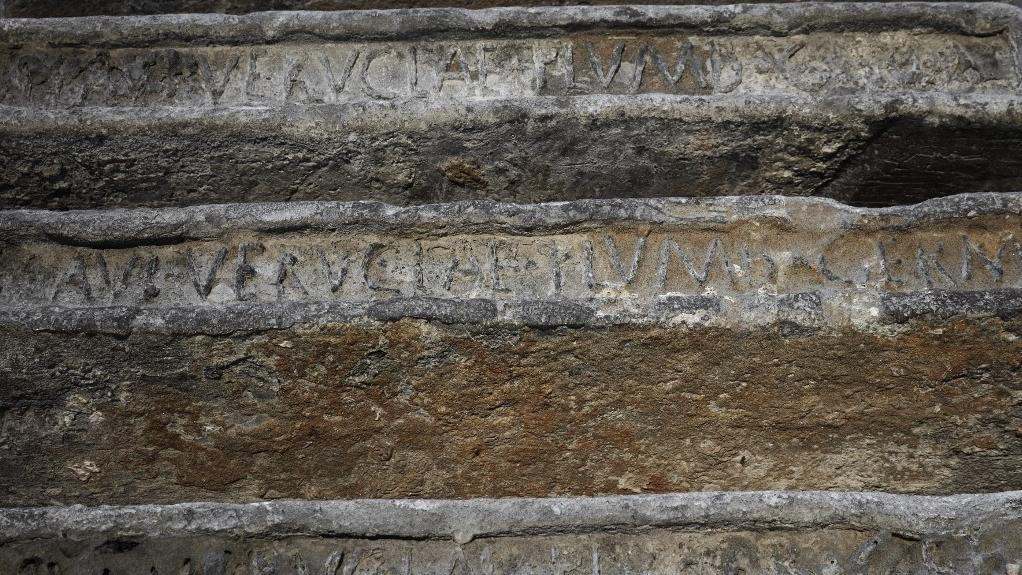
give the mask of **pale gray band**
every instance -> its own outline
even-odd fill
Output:
[[[909,537],[932,537],[964,534],[999,523],[1022,520],[1022,492],[941,496],[904,495],[869,492],[702,492],[675,494],[594,497],[443,500],[379,500],[303,501],[292,500],[251,503],[188,503],[167,505],[13,508],[0,510],[0,541],[121,536],[176,537],[214,535],[276,538],[296,535],[347,537],[434,539],[452,538],[462,542],[481,537],[638,530],[652,528],[687,530],[789,530],[835,528],[888,531]]]
[[[781,35],[836,31],[881,31],[910,29],[916,32],[946,32],[983,36],[1006,31],[1017,20],[1020,9],[1001,3],[906,2],[875,4],[816,3],[784,5],[679,6],[608,6],[465,9],[374,10],[327,12],[267,12],[240,16],[209,14],[0,20],[0,44],[66,46],[92,45],[99,47],[154,46],[172,44],[200,44],[271,43],[312,39],[339,41],[377,41],[434,38],[472,38],[497,35],[504,37],[556,33],[572,28],[688,29],[706,33]]]

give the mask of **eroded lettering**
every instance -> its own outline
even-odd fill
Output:
[[[483,98],[652,93],[678,94],[773,93],[780,91],[803,94],[845,93],[864,89],[940,91],[1014,90],[1020,78],[1012,62],[1012,48],[1004,35],[977,37],[948,34],[876,34],[866,43],[857,34],[819,33],[783,37],[693,36],[682,34],[617,36],[590,32],[564,38],[498,39],[434,42],[277,44],[252,46],[153,48],[16,48],[0,60],[0,104],[19,106],[211,106],[279,103],[325,103],[402,98]],[[923,57],[919,54],[938,54],[942,57]]]
[[[2,252],[4,296],[17,306],[19,302],[50,303],[72,306],[206,304],[247,301],[340,301],[367,302],[399,296],[506,299],[625,297],[642,299],[671,294],[793,294],[825,288],[896,291],[1022,287],[1022,246],[1012,232],[987,230],[968,233],[950,228],[938,234],[836,232],[822,235],[806,232],[779,235],[645,230],[599,230],[542,237],[479,235],[407,237],[267,236],[258,241],[244,240],[119,250],[89,249],[44,245],[10,246]]]

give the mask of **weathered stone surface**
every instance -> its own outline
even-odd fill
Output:
[[[1022,202],[1019,194],[977,194],[882,210],[848,208],[822,199],[754,198],[589,201],[526,206],[475,202],[401,209],[372,203],[209,206],[179,209],[57,213],[17,211],[0,213],[0,278],[1,479],[4,504],[242,501],[271,497],[473,497],[721,489],[840,489],[946,493],[1019,489],[1022,446],[1020,391],[1022,253],[1017,238]]]
[[[0,21],[0,208],[155,207],[76,212],[0,210],[0,573],[353,574],[357,572],[448,573],[1005,573],[1022,572],[1021,493],[1022,433],[1022,152],[1022,11],[1002,4],[807,5],[260,14]],[[424,499],[790,489],[992,494],[943,497],[826,492],[697,493],[633,498],[428,500]],[[252,200],[289,200],[277,203],[168,206]],[[537,206],[492,201],[578,200]],[[721,194],[730,198],[620,199]]]
[[[913,321],[894,334],[871,334],[840,328],[805,334],[786,327],[737,329],[627,326],[546,330],[447,326],[409,319],[387,324],[348,324],[213,336],[62,334],[7,328],[3,330],[3,499],[7,504],[161,502],[196,500],[248,501],[270,497],[452,497],[651,492],[710,489],[866,489],[949,493],[1019,488],[1019,321],[991,318],[984,320]]]
[[[1022,500],[1019,493],[946,497],[897,496],[872,493],[710,493],[602,498],[441,501],[408,500],[276,502],[241,505],[195,504],[135,507],[0,509],[0,569],[7,573],[170,573],[255,575],[366,573],[690,573],[713,574],[738,573],[779,574],[898,573],[1013,574],[1022,566]]]
[[[116,313],[130,322],[137,314],[140,326],[188,332],[208,330],[201,312],[239,303],[246,306],[293,304],[293,320],[367,318],[383,320],[417,317],[455,323],[507,322],[534,325],[685,321],[716,324],[730,320],[749,326],[777,321],[779,309],[800,326],[871,324],[905,314],[924,290],[937,290],[956,302],[991,302],[988,311],[1010,305],[1022,283],[1022,244],[1015,235],[1022,217],[1022,194],[972,194],[907,207],[876,210],[849,208],[828,200],[783,197],[588,201],[534,205],[476,202],[402,208],[376,203],[301,203],[204,206],[182,209],[77,212],[11,211],[0,213],[2,314],[36,328],[68,309]],[[184,324],[146,324],[145,310],[183,312]],[[541,319],[545,312],[570,317]]]
[[[860,5],[822,4],[809,6],[633,7],[466,11],[450,10],[332,13],[266,13],[240,17],[206,15],[111,19],[11,20],[0,25],[0,39],[5,47],[1,69],[8,80],[1,101],[9,106],[40,108],[169,106],[186,108],[243,105],[344,103],[409,98],[428,100],[658,93],[680,95],[795,93],[820,96],[899,91],[1011,94],[1017,91],[1020,79],[1015,39],[1020,11],[1005,5]]]
[[[204,15],[111,19],[0,21],[0,113],[4,118],[0,143],[0,206],[61,208],[174,205],[246,200],[373,199],[399,204],[482,198],[537,201],[593,197],[692,196],[772,193],[829,196],[861,204],[898,204],[968,190],[1018,190],[1022,141],[1018,8],[1005,5],[822,4],[807,6],[650,7],[255,14],[241,17]]]
[[[0,5],[0,17],[25,18],[184,13],[245,13],[272,10],[334,10],[451,7],[474,9],[508,6],[543,6],[585,4],[590,5],[619,4],[619,0],[588,0],[584,2],[568,0],[134,0],[127,2],[120,0],[81,0],[74,2],[59,0],[4,0]],[[728,0],[644,0],[643,4],[649,5],[666,4],[700,4],[711,5],[733,3]],[[1019,0],[999,0],[1010,4],[1019,5]],[[760,3],[764,0],[750,0],[745,3]],[[783,2],[802,0],[779,0]]]

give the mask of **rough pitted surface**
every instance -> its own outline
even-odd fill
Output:
[[[1019,194],[978,194],[883,210],[853,209],[820,199],[772,198],[589,201],[531,206],[474,203],[398,208],[375,204],[282,204],[68,213],[11,211],[0,215],[4,241],[1,373],[3,377],[3,499],[6,504],[164,502],[274,498],[536,496],[711,489],[862,489],[941,493],[1018,489],[1022,447],[1019,380],[1022,249],[1015,235],[1021,215]]]
[[[585,198],[767,194],[824,195],[863,205],[901,204],[964,191],[1017,191],[1022,153],[1020,107],[1019,9],[1003,4],[817,4],[801,6],[641,7],[257,14],[246,16],[186,15],[134,18],[0,20],[0,157],[0,206],[63,208],[162,206],[253,200],[378,200],[401,205],[483,198],[528,202]]]
[[[829,200],[779,197],[698,199],[596,200],[533,205],[469,202],[401,208],[378,203],[302,203],[201,206],[192,208],[62,212],[0,211],[2,316],[9,321],[47,330],[62,318],[104,331],[130,331],[133,326],[177,333],[229,331],[239,325],[278,327],[273,309],[290,314],[290,322],[356,319],[392,320],[407,316],[456,323],[506,322],[538,326],[681,322],[748,327],[784,320],[808,328],[845,325],[859,326],[904,321],[913,307],[943,306],[946,313],[1012,311],[1022,284],[1022,246],[1014,233],[1022,217],[1022,193],[960,195],[906,207],[882,209],[850,208]],[[182,315],[172,322],[157,317],[171,311]],[[222,313],[247,307],[266,313]],[[76,321],[65,311],[81,310]]]
[[[259,0],[88,0],[78,4],[0,0],[0,573],[22,575],[353,575],[361,573],[999,574],[1022,571],[1022,126],[1022,9],[1001,3],[738,5],[410,10],[8,19],[11,14],[253,10]],[[274,6],[369,8],[376,0],[274,0]]]
[[[81,0],[74,2],[59,0],[6,0],[0,3],[0,17],[23,18],[95,16],[100,15],[126,15],[180,13],[244,13],[271,10],[334,10],[448,7],[475,9],[508,6],[533,6],[621,4],[620,0],[348,0]],[[644,0],[643,4],[651,5],[662,4],[730,4],[731,0]],[[1000,0],[1012,4],[1019,5],[1019,0]],[[764,0],[749,0],[749,3],[758,3]]]
[[[868,335],[847,329],[793,335],[782,329],[734,330],[674,327],[563,328],[552,330],[466,328],[411,320],[218,336],[57,334],[8,328],[3,331],[4,420],[3,499],[5,504],[170,502],[200,500],[247,501],[271,498],[545,496],[713,489],[879,489],[904,492],[945,493],[1018,489],[1022,446],[1019,432],[1019,322],[990,319],[983,321],[914,321],[902,335]]]
[[[191,504],[187,505],[89,508],[79,507],[0,510],[0,568],[12,573],[56,573],[71,572],[247,574],[366,573],[689,573],[954,573],[960,575],[1018,572],[1022,540],[1014,536],[1022,525],[1022,503],[1018,493],[945,497],[918,497],[865,493],[803,493],[763,492],[564,499],[546,499],[281,502],[244,505]]]

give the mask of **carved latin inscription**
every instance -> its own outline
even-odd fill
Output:
[[[8,305],[58,305],[73,306],[215,304],[232,302],[323,301],[369,302],[396,297],[483,298],[502,300],[621,297],[643,299],[672,294],[708,295],[797,293],[824,288],[861,288],[895,292],[928,289],[979,289],[1022,286],[1022,242],[1013,231],[976,229],[886,233],[849,233],[822,237],[799,233],[768,234],[756,229],[725,234],[609,228],[587,233],[545,236],[469,235],[415,238],[382,236],[284,235],[120,249],[98,249],[32,244],[8,247],[1,256],[0,291]]]
[[[0,51],[0,105],[53,107],[165,105],[178,106],[258,105],[272,103],[333,103],[360,100],[511,97],[554,95],[664,93],[668,94],[787,93],[823,94],[865,90],[934,90],[960,92],[1015,89],[1018,78],[1012,63],[1012,48],[1004,35],[973,37],[960,35],[889,33],[818,33],[785,37],[622,34],[581,35],[558,39],[461,41],[363,44],[335,43],[223,47],[64,49],[11,48]]]

